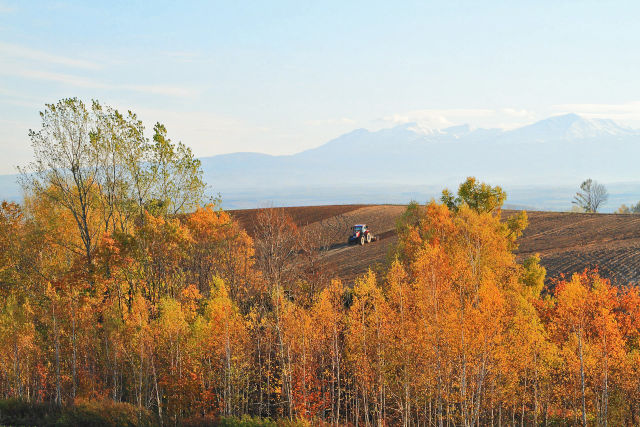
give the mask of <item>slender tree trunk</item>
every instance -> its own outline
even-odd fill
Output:
[[[258,336],[257,341],[257,347],[258,365],[259,369],[258,380],[258,391],[259,397],[258,402],[259,400],[258,411],[258,416],[261,417],[263,416],[263,384],[262,377],[261,373],[264,372],[262,361],[261,346],[260,338]]]
[[[231,353],[228,318],[226,324],[225,356],[225,377],[226,387],[225,394],[226,392],[225,412],[227,416],[231,415],[232,410],[231,399],[232,392],[231,387]]]
[[[467,378],[466,371],[466,356],[465,341],[464,324],[465,320],[464,315],[464,308],[461,306],[460,319],[461,335],[460,340],[462,354],[461,357],[461,366],[460,389],[460,400],[461,398],[460,407],[464,427],[468,427],[469,423],[469,420],[467,408],[467,386],[466,382]],[[464,304],[461,292],[460,297],[460,303]]]
[[[280,310],[281,298],[282,298],[280,285],[276,285],[276,299],[275,304],[276,326],[281,367],[283,386],[287,401],[286,403],[287,413],[287,417],[291,420],[293,415],[291,397],[292,396],[291,389],[290,377],[288,372],[289,364],[285,356],[284,345],[280,321]]]
[[[269,398],[270,390],[270,375],[267,375],[266,385],[267,395],[267,412],[270,416],[271,414],[271,399]],[[269,347],[267,353],[268,360],[267,362],[267,366],[268,370],[272,370],[271,369],[272,344],[270,339],[269,343]]]
[[[603,422],[605,427],[609,426],[608,425],[608,354],[607,347],[606,332],[604,335],[604,352],[605,350],[604,359],[604,386],[603,401],[604,411]]]
[[[290,347],[291,346],[287,345],[287,357],[286,361],[287,365],[288,397],[288,401],[289,419],[293,419],[294,415],[293,404],[293,392],[292,388],[293,386],[292,375],[291,360]]]
[[[154,360],[154,358],[152,355],[151,359],[151,363],[154,381],[154,385],[156,394],[157,412],[159,420],[161,425],[163,425],[162,410],[162,401],[160,397],[160,391],[158,385],[157,377],[156,372]]]
[[[14,373],[17,393],[18,397],[22,397],[22,385],[20,367],[20,358],[18,345],[17,334],[14,341]]]
[[[545,420],[544,423],[545,427],[549,426],[548,425],[548,403],[545,403],[544,408],[544,416]]]
[[[524,389],[521,406],[521,427],[524,427],[525,411],[525,400],[527,385],[527,377],[525,373]]]
[[[307,413],[307,396],[306,373],[306,343],[303,329],[302,344],[303,349],[302,364],[303,372],[302,377],[303,399],[303,412],[302,417],[306,419]]]
[[[55,301],[52,300],[53,327],[54,331],[55,358],[56,385],[56,392],[55,403],[60,407],[62,403],[61,398],[61,385],[60,362],[60,353],[58,332],[57,323],[56,313],[55,308]]]
[[[140,355],[140,363],[139,372],[138,385],[139,407],[142,407],[143,397],[143,374],[144,346],[144,342],[141,336],[140,341],[139,347]]]
[[[114,402],[119,400],[118,391],[118,365],[117,352],[114,348],[113,354],[114,352],[113,361],[113,398]]]
[[[539,409],[538,396],[539,390],[537,363],[537,353],[534,353],[534,409],[534,426],[538,426],[538,413]]]
[[[77,356],[76,333],[76,302],[72,301],[71,306],[72,304],[72,400],[75,401],[77,389]],[[72,297],[75,298],[75,295]]]
[[[341,370],[339,349],[337,333],[334,328],[334,343],[335,349],[334,351],[336,356],[337,372],[337,414],[336,418],[338,426],[340,423],[340,416],[341,394]]]
[[[578,334],[579,351],[580,365],[581,387],[581,392],[582,414],[582,421],[583,427],[587,427],[586,411],[585,392],[585,379],[584,366],[583,353],[582,334],[582,330],[581,328]]]
[[[491,422],[491,426],[493,427],[494,425],[495,420],[494,416],[494,412],[493,401],[492,403],[490,413]]]

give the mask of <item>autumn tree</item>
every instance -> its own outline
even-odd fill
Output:
[[[616,211],[616,213],[625,214],[639,214],[640,212],[640,202],[636,203],[638,204],[627,206],[626,204],[622,204]]]
[[[620,378],[615,375],[623,365],[625,344],[620,325],[620,317],[615,313],[620,311],[620,297],[619,292],[595,272],[586,271],[580,274],[576,273],[570,279],[561,281],[556,285],[555,296],[555,304],[552,309],[549,327],[553,339],[561,349],[564,366],[568,373],[569,383],[578,396],[578,406],[582,424],[586,426],[591,414],[595,413],[600,425],[607,425],[611,418],[610,399],[612,384],[620,385]]]
[[[512,252],[517,246],[517,240],[527,223],[526,213],[512,215],[503,222],[500,217],[500,207],[504,199],[499,191],[489,191],[491,187],[468,180],[457,199],[447,205],[439,205],[433,202],[424,207],[412,205],[399,225],[398,258],[404,266],[391,268],[397,272],[390,278],[393,306],[397,307],[390,326],[397,322],[405,325],[398,330],[415,330],[425,345],[412,349],[411,343],[417,342],[408,338],[398,354],[419,354],[409,359],[424,360],[422,369],[414,367],[415,362],[402,364],[412,371],[410,385],[420,380],[429,393],[421,396],[411,391],[411,386],[406,384],[404,393],[415,397],[402,399],[405,413],[411,405],[425,406],[428,402],[436,408],[424,415],[438,424],[456,418],[464,425],[479,425],[487,414],[483,410],[483,400],[495,402],[490,414],[504,406],[515,414],[517,404],[513,400],[523,395],[518,382],[512,396],[493,391],[506,385],[509,358],[504,356],[510,351],[511,335],[519,336],[517,325],[537,324],[537,338],[522,344],[533,351],[543,338],[541,325],[531,304],[538,297],[545,274],[534,257],[523,270],[516,263]],[[468,196],[485,188],[487,196]],[[517,354],[517,348],[513,347],[513,356]],[[523,320],[514,322],[520,315]]]
[[[215,277],[221,278],[225,281],[230,297],[237,301],[240,296],[247,298],[256,294],[256,290],[251,285],[257,281],[253,280],[255,257],[255,252],[252,239],[228,213],[218,209],[213,205],[208,205],[197,210],[185,218],[184,224],[189,230],[192,237],[192,241],[189,251],[187,268],[188,280],[197,285],[200,292],[207,294],[211,280]]]
[[[345,290],[343,284],[335,279],[330,285],[322,290],[310,313],[317,339],[316,356],[319,360],[316,375],[323,387],[323,400],[326,395],[331,403],[325,404],[320,416],[324,415],[324,409],[330,408],[329,418],[334,425],[340,425],[342,418],[348,416],[343,409],[345,397],[344,386],[346,380],[345,361],[345,347],[344,336],[347,324],[344,300]]]
[[[63,99],[56,104],[48,104],[41,114],[42,126],[40,130],[29,132],[34,152],[34,162],[22,172],[23,186],[34,193],[46,195],[56,203],[68,210],[74,218],[84,251],[85,260],[90,275],[93,268],[93,255],[100,231],[93,225],[91,217],[98,208],[97,182],[100,163],[99,145],[93,135],[95,127],[92,116],[82,101],[75,99]]]
[[[171,214],[193,210],[202,200],[204,185],[202,178],[201,162],[193,156],[191,149],[182,143],[173,144],[167,136],[167,131],[164,125],[156,123],[154,130],[153,143],[151,147],[151,169],[153,180],[152,184],[153,194],[161,209]]]
[[[500,208],[506,199],[506,193],[498,186],[493,187],[488,184],[479,182],[473,177],[469,177],[465,182],[460,185],[456,196],[447,189],[442,192],[441,200],[446,206],[453,210],[457,209],[464,204],[477,211],[482,212],[491,212]]]
[[[349,326],[346,334],[346,342],[349,360],[354,377],[355,391],[357,402],[354,415],[355,419],[362,419],[366,425],[375,424],[380,425],[384,424],[386,406],[385,401],[386,379],[384,374],[387,368],[388,334],[388,305],[377,282],[375,274],[369,271],[365,276],[357,280],[353,291],[354,295],[352,304],[349,311]]]
[[[34,161],[22,170],[22,184],[29,194],[42,195],[69,212],[73,218],[83,250],[87,271],[91,277],[94,269],[94,252],[104,231],[127,230],[129,217],[136,211],[140,214],[146,209],[158,209],[162,212],[175,213],[193,209],[201,200],[204,187],[201,177],[200,163],[184,144],[173,145],[167,137],[165,127],[157,123],[153,145],[144,138],[144,126],[131,111],[125,116],[110,107],[103,107],[95,100],[90,108],[77,98],[62,99],[57,104],[47,104],[41,115],[42,124],[39,130],[29,132],[34,153]]]
[[[20,276],[19,273],[21,259],[25,254],[21,251],[22,247],[22,235],[24,232],[24,214],[21,208],[18,204],[4,201],[0,205],[0,292],[6,295],[10,291],[10,287],[17,284]]]

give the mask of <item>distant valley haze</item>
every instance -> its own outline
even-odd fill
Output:
[[[495,185],[501,185],[508,193],[507,206],[543,210],[567,210],[571,208],[571,200],[583,180],[590,177],[607,185],[611,196],[603,211],[613,211],[622,203],[636,203],[640,198],[640,183],[637,172],[637,160],[640,156],[640,130],[622,126],[609,119],[586,118],[576,114],[566,114],[552,117],[513,129],[488,129],[459,125],[439,129],[427,127],[418,123],[406,123],[375,131],[357,129],[342,135],[318,147],[290,155],[276,155],[242,152],[201,158],[205,181],[209,184],[209,195],[221,194],[224,208],[253,208],[270,204],[283,206],[358,203],[406,203],[412,200],[423,202],[438,197],[444,187],[453,189],[469,175]],[[16,183],[16,175],[0,176],[0,198],[20,199],[20,190]]]

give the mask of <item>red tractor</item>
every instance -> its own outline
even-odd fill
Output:
[[[365,243],[369,243],[376,240],[376,238],[370,230],[366,224],[357,224],[352,227],[350,235],[348,239],[348,244],[353,244],[358,243],[363,246]]]

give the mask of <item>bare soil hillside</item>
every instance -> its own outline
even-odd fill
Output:
[[[291,207],[284,208],[287,214],[291,216],[294,222],[300,227],[305,226],[345,214],[345,213],[365,207],[367,205],[325,205],[323,206],[313,206]],[[228,211],[245,229],[249,234],[253,233],[255,226],[255,219],[258,209],[244,209],[242,210],[232,210]]]
[[[528,211],[529,225],[520,240],[520,246],[517,254],[520,259],[538,252],[546,269],[548,279],[556,278],[563,274],[568,275],[586,268],[598,268],[602,275],[611,279],[619,284],[640,283],[640,215],[604,214],[590,214]],[[285,208],[297,224],[309,232],[330,240],[323,259],[327,268],[348,283],[369,269],[381,270],[388,261],[389,253],[396,242],[395,223],[406,207],[397,205],[334,205],[325,206]],[[346,244],[348,228],[355,223],[367,223],[381,240],[363,246]],[[256,209],[231,212],[250,233],[252,232]],[[516,211],[503,211],[503,217],[507,217]]]
[[[620,284],[636,283],[640,282],[640,215],[563,213],[553,212],[529,212],[529,226],[525,231],[521,239],[518,254],[522,257],[539,252],[549,278],[555,278],[563,274],[568,275],[586,268],[598,268],[601,274]]]

